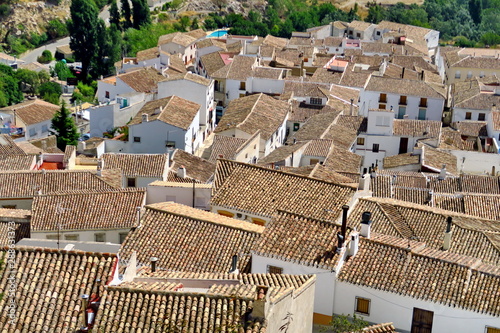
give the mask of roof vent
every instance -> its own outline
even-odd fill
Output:
[[[143,113],[142,116],[142,122],[147,122],[149,121],[148,116],[148,114],[147,113]]]
[[[447,220],[447,225],[445,233],[444,232],[443,250],[449,250],[449,249],[451,246],[451,240],[452,232],[451,228],[452,224],[452,217],[448,217]]]
[[[372,225],[371,216],[371,212],[364,212],[362,215],[361,228],[360,235],[369,239],[370,238],[371,230],[371,223]]]
[[[151,270],[153,273],[156,272],[156,263],[158,260],[158,258],[156,257],[152,257],[150,258],[151,266]]]
[[[438,180],[445,180],[446,178],[446,164],[443,164],[443,165],[438,176]]]
[[[230,268],[229,274],[239,274],[239,271],[237,267],[238,261],[238,255],[233,255],[232,259],[231,270]]]
[[[177,172],[177,176],[180,178],[185,179],[187,175],[186,174],[186,170],[184,166],[182,165],[178,168]]]

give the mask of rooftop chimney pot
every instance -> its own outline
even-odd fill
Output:
[[[371,212],[364,212],[362,215],[362,217],[360,235],[367,238],[370,238],[371,230],[371,223],[372,225],[371,216]]]
[[[158,258],[156,257],[152,257],[150,258],[151,266],[151,270],[153,273],[156,272],[156,263],[158,260]]]

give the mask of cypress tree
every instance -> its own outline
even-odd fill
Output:
[[[60,110],[57,111],[52,120],[51,129],[50,131],[52,135],[56,135],[57,141],[57,147],[63,151],[67,145],[77,145],[78,140],[79,136],[78,131],[73,118],[72,117],[64,102],[63,102],[61,106]]]
[[[149,7],[148,6],[146,0],[132,0],[133,10],[133,27],[136,29],[140,29],[141,26],[150,24],[151,22]]]
[[[123,25],[123,30],[125,30],[131,27],[132,27],[131,14],[131,9],[130,5],[129,0],[121,0],[121,13],[124,20]]]

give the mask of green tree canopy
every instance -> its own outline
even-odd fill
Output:
[[[71,19],[68,23],[68,28],[70,35],[70,46],[74,53],[76,59],[81,61],[83,78],[86,80],[89,72],[90,66],[95,59],[98,47],[98,12],[93,2],[86,0],[72,0],[71,7],[70,5]]]
[[[62,95],[62,89],[60,85],[58,83],[54,82],[45,82],[40,85],[39,90],[39,94],[43,100],[49,102],[53,104],[59,104],[59,100],[61,95]]]
[[[66,107],[65,103],[63,102],[60,109],[54,116],[52,120],[52,127],[50,131],[52,135],[56,135],[57,141],[57,147],[63,151],[67,145],[77,145],[78,140],[79,136],[78,131],[73,118],[69,111]]]
[[[151,23],[150,12],[146,0],[132,0],[132,6],[133,26],[136,30],[143,26],[148,25]]]
[[[110,24],[115,24],[116,27],[121,30],[121,24],[120,19],[121,19],[119,10],[117,5],[117,1],[116,0],[112,0],[109,8],[110,18],[109,20]]]
[[[132,15],[129,0],[121,0],[121,14],[124,20],[123,23],[123,29],[125,30],[131,27],[132,27],[132,23],[131,18]]]

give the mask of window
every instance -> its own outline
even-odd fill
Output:
[[[141,141],[141,137],[135,137],[135,135],[133,139],[135,143],[140,143]]]
[[[418,120],[426,120],[426,109],[419,109],[418,118]]]
[[[478,117],[478,121],[484,121],[485,119],[485,113],[479,113]]]
[[[376,119],[376,126],[382,126],[386,127],[390,126],[390,118],[386,116],[377,116]]]
[[[467,120],[471,120],[472,116],[471,112],[466,112],[465,119]]]
[[[258,218],[252,218],[252,222],[255,224],[262,226],[265,226],[266,222],[265,220]]]
[[[105,242],[106,240],[106,234],[104,233],[95,233],[94,236],[95,242]]]
[[[374,153],[378,153],[379,151],[379,144],[373,144],[372,148],[372,152]]]
[[[36,135],[36,129],[32,128],[29,130],[29,136],[31,137]]]
[[[127,233],[119,233],[119,243],[122,244],[123,244],[127,236]]]
[[[381,32],[379,31],[377,31],[376,34],[378,36],[380,36]]]
[[[79,239],[79,235],[77,234],[66,234],[65,236],[65,240],[74,241],[78,241]]]
[[[418,106],[423,107],[427,107],[427,98],[421,98],[420,101],[420,105]]]
[[[46,234],[46,239],[51,240],[56,240],[58,239],[58,235],[56,234],[48,234],[47,236]]]
[[[319,159],[310,159],[310,165],[315,165],[319,163]]]
[[[355,35],[359,38],[362,36],[360,35],[362,34],[358,33]]]
[[[398,112],[398,114],[397,118],[400,119],[404,119],[404,117],[406,114],[406,107],[404,107],[400,106]]]
[[[269,265],[267,265],[267,273],[276,274],[283,274],[283,268],[275,266]]]
[[[360,145],[361,146],[365,144],[365,138],[359,137],[357,139],[357,145]]]
[[[379,104],[379,107],[377,108],[385,110],[386,108],[386,104]]]
[[[310,104],[313,105],[322,105],[322,99],[320,98],[315,98],[311,97],[310,100]]]
[[[461,74],[460,71],[456,71],[455,76],[456,79],[460,79],[461,78]]]
[[[42,133],[44,133],[48,132],[48,126],[46,125],[42,125]]]
[[[369,315],[370,305],[370,300],[365,298],[360,297],[356,297],[356,299],[355,312],[367,315]]]
[[[407,103],[407,96],[400,96],[400,99],[399,104],[402,105],[406,105]]]
[[[175,141],[166,141],[166,147],[169,148],[175,149]]]
[[[110,98],[110,94],[109,91],[105,91],[105,98]]]
[[[472,73],[470,70],[467,74],[467,79],[471,79],[472,77]]]
[[[381,93],[379,97],[379,102],[382,103],[387,103],[387,94]]]
[[[486,327],[486,333],[500,333],[500,328],[488,327]]]
[[[127,178],[127,187],[136,187],[136,179],[134,178]]]
[[[298,131],[300,128],[300,123],[294,123],[293,126],[293,131]]]
[[[240,88],[238,89],[242,90],[246,90],[246,82],[244,81],[242,82],[240,82]]]

